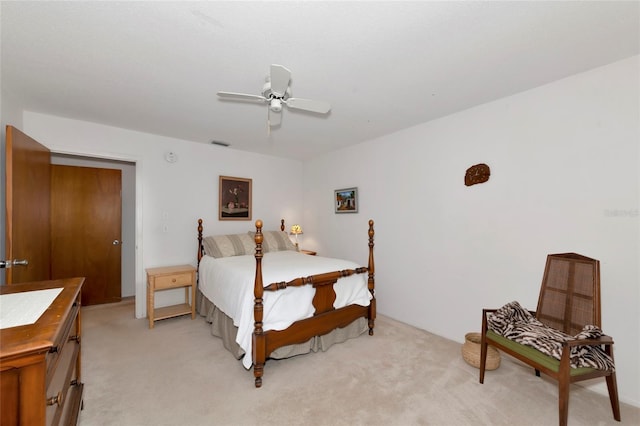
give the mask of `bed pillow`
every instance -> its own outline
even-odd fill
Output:
[[[203,239],[203,247],[206,254],[215,258],[219,258],[242,255],[254,254],[255,248],[255,243],[249,235],[245,234],[231,234],[229,235],[208,236]]]
[[[297,251],[298,249],[295,245],[290,239],[288,235],[283,231],[263,231],[263,243],[262,245],[264,253],[269,252],[283,251],[288,250]],[[255,238],[255,232],[249,231],[249,235],[252,240]]]

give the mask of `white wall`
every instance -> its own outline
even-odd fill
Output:
[[[136,162],[136,235],[123,236],[124,240],[136,240],[136,317],[146,317],[146,276],[143,270],[150,267],[180,264],[195,264],[197,251],[197,219],[204,219],[205,234],[221,234],[243,232],[253,229],[255,220],[262,219],[267,229],[277,229],[283,217],[288,223],[299,222],[302,215],[302,162],[248,153],[207,144],[196,143],[137,132],[96,124],[25,111],[23,117],[24,132],[47,147],[53,152]],[[253,179],[253,221],[218,221],[218,175],[234,176]],[[156,299],[158,306],[180,302],[183,292],[179,290],[159,293]],[[176,164],[164,161],[164,153],[171,150],[179,156]],[[168,228],[168,232],[163,232],[164,223]]]
[[[639,145],[640,141],[639,58],[635,57],[408,129],[305,163],[304,238],[302,246],[326,255],[346,257],[361,263],[366,262],[366,219],[376,220],[376,290],[380,313],[462,343],[466,332],[479,331],[483,307],[499,307],[513,299],[534,310],[547,254],[573,251],[601,260],[603,329],[614,338],[621,400],[640,406],[640,372],[639,219]],[[357,214],[333,214],[332,190],[352,186],[358,186],[361,212]],[[482,161],[491,167],[491,177],[488,183],[468,187],[464,185],[465,169]],[[604,381],[593,381],[596,391],[605,392]],[[491,386],[490,375],[484,386]]]

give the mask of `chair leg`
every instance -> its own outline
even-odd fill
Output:
[[[610,401],[612,408],[614,419],[617,421],[621,421],[619,402],[618,395],[616,374],[614,370],[609,376],[606,376],[606,380]],[[611,357],[612,361],[614,360],[613,349],[613,345],[605,345],[605,352]]]
[[[614,418],[617,421],[621,421],[619,401],[618,397],[616,376],[615,372],[610,375],[606,377],[606,381],[610,400]]]
[[[559,426],[567,426],[568,422],[569,395],[570,387],[570,365],[569,361],[570,349],[568,346],[564,346],[563,349],[559,369],[559,373],[557,378],[558,382],[559,414]]]
[[[484,381],[485,370],[486,366],[486,361],[488,349],[488,344],[486,340],[486,335],[483,333],[481,336],[481,349],[480,354],[479,377],[479,381],[482,385]]]
[[[567,426],[568,420],[569,393],[570,382],[568,378],[560,377],[558,381],[559,397],[559,426]]]
[[[479,377],[479,382],[483,385],[484,379],[487,353],[488,349],[488,345],[486,336],[487,328],[486,312],[484,310],[482,316],[481,340],[480,344],[481,348],[480,354]]]

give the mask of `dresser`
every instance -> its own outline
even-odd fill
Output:
[[[0,424],[4,426],[21,425],[61,425],[76,424],[82,404],[83,385],[81,381],[81,335],[80,296],[84,278],[64,279],[0,286],[0,292],[3,296],[8,294],[61,288],[62,290],[35,323],[5,328],[0,331]]]

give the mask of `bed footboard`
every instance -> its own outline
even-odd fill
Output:
[[[275,350],[283,346],[305,342],[315,336],[325,335],[335,328],[343,328],[362,316],[368,319],[369,335],[373,335],[375,322],[376,310],[373,249],[374,245],[374,237],[373,220],[369,220],[369,251],[368,266],[319,274],[306,277],[297,278],[288,282],[271,283],[265,287],[262,276],[262,244],[264,238],[262,232],[263,222],[259,219],[256,223],[256,232],[255,236],[256,248],[255,254],[256,264],[254,287],[254,326],[252,350],[252,355],[255,383],[255,387],[261,387],[264,365],[268,356]],[[292,287],[299,287],[311,284],[315,289],[313,301],[315,312],[313,317],[295,322],[285,330],[276,331],[272,330],[265,332],[263,328],[263,299],[264,291],[277,291]],[[350,305],[337,309],[333,307],[336,296],[333,286],[339,278],[361,273],[368,273],[368,289],[372,296],[369,306]]]

